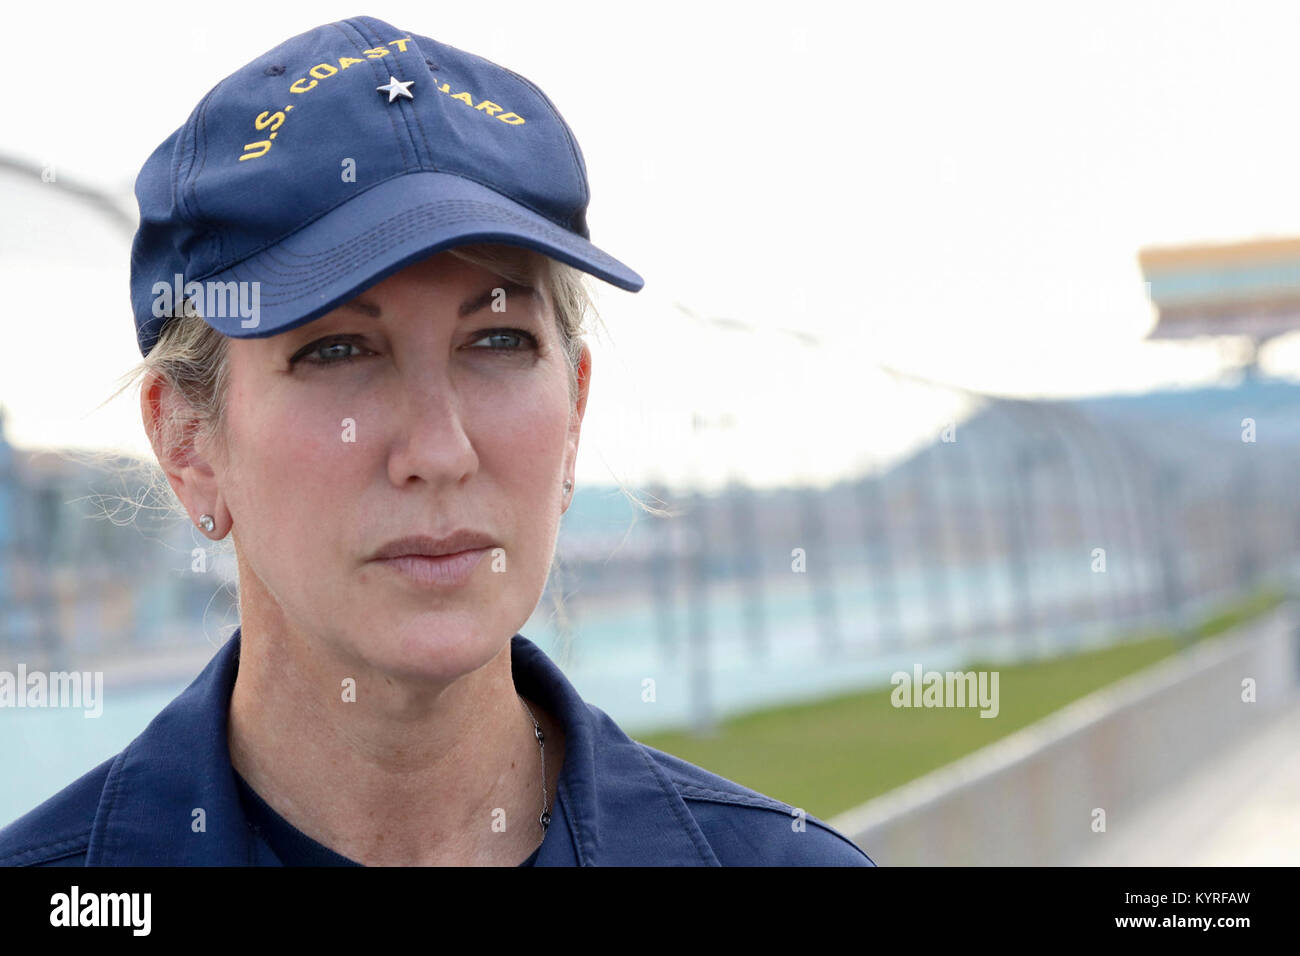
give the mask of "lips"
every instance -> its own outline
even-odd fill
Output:
[[[407,536],[388,542],[371,556],[370,560],[382,560],[408,556],[437,557],[498,546],[490,535],[469,529],[459,529],[449,534],[438,538],[428,535]]]

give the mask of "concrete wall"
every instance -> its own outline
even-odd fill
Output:
[[[1265,616],[1095,692],[1031,726],[829,821],[882,865],[1070,865],[1094,859],[1097,846],[1194,773],[1272,728],[1300,697],[1300,603],[1289,601]],[[1242,702],[1244,678],[1256,680],[1256,703]],[[1105,810],[1107,833],[1094,832],[1094,809]]]

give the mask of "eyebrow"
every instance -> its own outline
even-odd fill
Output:
[[[534,287],[503,279],[473,298],[465,301],[458,309],[458,318],[464,318],[491,304],[495,298],[497,289],[503,289],[507,295],[522,295],[530,297],[540,305],[543,301],[541,295]],[[382,315],[382,308],[366,300],[358,298],[343,303],[343,307],[359,312],[376,319]]]

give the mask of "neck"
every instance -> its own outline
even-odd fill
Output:
[[[445,685],[405,681],[334,655],[330,649],[284,627],[266,628],[254,615],[245,615],[237,680],[231,697],[228,739],[233,766],[274,809],[305,834],[341,854],[366,865],[517,865],[537,847],[543,835],[538,820],[542,805],[541,756],[531,720],[517,696],[512,677],[509,641],[486,665]],[[556,755],[554,723],[534,702],[529,702],[546,737],[547,790],[553,804],[561,752]],[[344,679],[355,680],[355,701],[345,701]]]

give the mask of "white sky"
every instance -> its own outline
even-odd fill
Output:
[[[1214,344],[1142,343],[1154,320],[1135,259],[1142,245],[1300,234],[1300,123],[1295,122],[1300,9],[1289,3],[984,4],[483,2],[457,4],[376,2],[365,13],[490,58],[537,82],[575,130],[590,172],[592,240],[645,276],[648,286],[635,296],[594,281],[612,341],[596,341],[593,383],[578,471],[579,482],[741,475],[757,483],[833,477],[930,435],[961,406],[949,392],[903,384],[879,367],[998,393],[1047,395],[1126,391],[1213,380],[1224,364]],[[355,3],[230,2],[200,10],[172,2],[69,8],[24,3],[8,9],[0,75],[0,153],[54,166],[60,174],[116,191],[127,204],[138,167],[220,78],[293,34],[358,12]],[[128,244],[82,212],[62,219],[68,201],[0,174],[0,285],[6,300],[7,349],[0,350],[0,395],[15,444],[105,446],[148,451],[132,400],[91,413],[137,356],[127,294]],[[1300,366],[1300,345],[1289,337],[1266,352],[1266,367],[1287,375]],[[687,319],[674,305],[749,323],[753,332],[725,331]],[[692,413],[733,426],[691,438]],[[819,346],[798,346],[785,327],[817,335]]]

